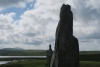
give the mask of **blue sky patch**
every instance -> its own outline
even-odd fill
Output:
[[[36,0],[32,1],[34,2],[27,3],[25,8],[10,7],[5,9],[0,12],[0,14],[7,14],[12,12],[16,13],[16,17],[15,15],[14,20],[16,20],[20,19],[20,15],[24,13],[24,12],[28,10],[33,9],[36,2]]]

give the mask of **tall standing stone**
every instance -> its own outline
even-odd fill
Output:
[[[73,13],[72,13],[70,5],[67,5],[63,4],[60,11],[60,18],[56,31],[55,49],[53,54],[52,57],[50,67],[79,67],[79,48],[78,39],[73,36]]]

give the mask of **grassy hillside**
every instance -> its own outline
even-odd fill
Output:
[[[41,56],[46,55],[46,50],[19,50],[15,51],[9,50],[0,50],[0,55],[3,56]]]

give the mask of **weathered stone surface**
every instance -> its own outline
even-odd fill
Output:
[[[55,50],[51,60],[51,62],[50,66],[53,67],[51,66],[56,67],[79,67],[79,48],[78,39],[73,36],[73,13],[72,13],[70,5],[65,5],[63,4],[61,8],[60,15],[60,20],[57,27],[56,34],[55,46]]]

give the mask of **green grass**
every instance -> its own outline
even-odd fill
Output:
[[[100,67],[100,62],[90,61],[81,61],[80,63],[80,67]]]
[[[100,51],[81,51],[80,54],[100,54]]]
[[[46,67],[45,64],[46,64],[46,60],[24,60],[26,61],[21,61],[9,63],[8,64],[0,65],[0,67]]]
[[[0,50],[0,54],[3,56],[42,56],[46,55],[46,50],[23,50],[15,51],[11,51],[7,50],[9,51],[5,50]]]
[[[100,51],[82,51],[84,52],[80,52],[80,67],[100,67]],[[24,61],[19,61],[15,63],[10,63],[2,65],[0,65],[0,67],[46,67],[45,64],[46,64],[46,60],[26,60]],[[37,56],[35,55],[40,56],[46,55],[46,51],[44,50],[24,50],[22,51],[10,51],[9,53],[9,51],[5,54],[12,56],[16,55],[15,56],[21,55],[19,56]]]
[[[0,65],[0,67],[47,67],[46,64],[46,60],[26,60],[24,61],[20,61],[6,64],[2,65]],[[80,67],[100,67],[100,62],[90,61],[80,61]]]
[[[100,63],[100,54],[80,54],[80,60],[83,61],[99,61]]]

